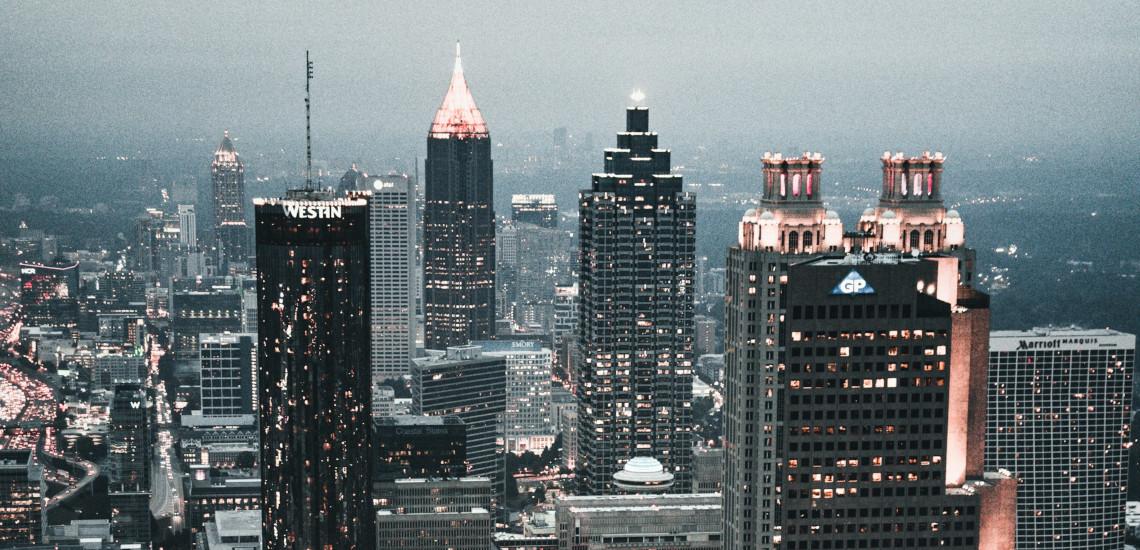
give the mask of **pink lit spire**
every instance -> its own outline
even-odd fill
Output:
[[[435,138],[484,138],[488,136],[488,131],[484,120],[473,98],[464,76],[461,62],[459,42],[457,42],[455,63],[451,80],[448,91],[432,123],[429,136]]]

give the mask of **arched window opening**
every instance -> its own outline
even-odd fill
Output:
[[[793,231],[789,234],[788,239],[788,252],[798,252],[799,238],[798,233]]]
[[[910,249],[914,250],[919,248],[920,242],[919,240],[920,236],[918,230],[912,230],[910,233]]]

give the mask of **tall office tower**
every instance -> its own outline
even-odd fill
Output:
[[[414,183],[405,176],[394,175],[383,177],[368,177],[364,179],[370,190],[353,192],[349,196],[362,196],[368,199],[370,220],[371,288],[371,363],[372,382],[375,387],[387,379],[400,378],[408,373],[410,360],[415,352],[415,266]]]
[[[760,208],[749,210],[741,220],[737,244],[730,249],[727,263],[725,347],[725,532],[726,548],[770,548],[779,538],[781,525],[785,523],[780,506],[781,469],[786,462],[780,442],[786,414],[781,399],[784,394],[789,340],[786,324],[789,277],[788,266],[821,255],[847,251],[884,252],[901,251],[894,241],[884,241],[880,217],[888,224],[899,216],[886,210],[865,212],[859,232],[845,235],[838,214],[824,209],[820,191],[822,156],[810,154],[787,158],[766,153],[763,158],[763,193]],[[954,273],[973,254],[962,247],[964,233],[957,215],[940,210],[940,201],[895,207],[918,216],[924,208],[946,222],[939,246],[929,251],[939,266],[940,299],[954,305],[951,366],[956,374],[950,378],[949,432],[946,436],[946,485],[957,488],[978,482],[977,493],[1005,494],[1009,487],[989,478],[980,461],[983,438],[978,435],[985,419],[985,406],[974,397],[985,387],[985,334],[988,330],[988,298],[968,288],[969,277],[958,278]],[[987,497],[985,506],[994,506],[995,498]],[[989,522],[990,533],[1002,533]]]
[[[629,460],[640,455],[656,458],[675,476],[675,492],[690,491],[694,305],[692,291],[695,238],[695,196],[683,191],[681,175],[671,174],[670,150],[657,148],[657,133],[649,131],[647,108],[631,107],[626,112],[626,130],[617,134],[617,148],[606,149],[604,172],[593,175],[591,188],[580,192],[580,246],[579,375],[576,388],[579,399],[579,490],[590,495],[613,493],[612,477]]]
[[[984,430],[969,428],[966,407],[984,404],[979,391],[969,395],[968,386],[974,375],[985,375],[984,360],[955,364],[954,309],[959,308],[956,258],[917,258],[895,252],[827,256],[796,263],[788,268],[782,331],[784,385],[776,391],[778,416],[772,435],[776,438],[777,513],[785,549],[828,548],[992,548],[993,541],[983,536],[992,523],[1002,523],[1006,542],[1011,541],[1013,508],[1001,509],[998,502],[1015,490],[1013,478],[985,475],[979,462],[971,464],[968,457],[984,444]],[[961,429],[966,435],[959,448],[951,448],[948,434]],[[979,470],[969,479],[960,479],[956,468]]]
[[[218,149],[215,151],[211,165],[211,174],[213,189],[213,212],[215,240],[220,264],[224,265],[229,262],[245,262],[247,254],[248,227],[245,217],[244,188],[244,166],[226,130]]]
[[[490,341],[478,341],[471,343],[482,348],[482,355],[505,358],[507,372],[506,395],[506,410],[503,418],[505,450],[520,455],[529,450],[538,455],[553,444],[556,436],[551,415],[552,368],[553,358],[552,351],[537,340],[494,340]]]
[[[139,543],[148,549],[151,541],[150,482],[150,467],[153,453],[146,392],[140,385],[124,384],[115,387],[110,410],[110,427],[108,435],[108,499],[111,510],[112,528],[116,541],[123,543]]]
[[[187,281],[174,281],[172,288],[170,310],[172,338],[171,350],[177,359],[196,359],[200,350],[198,339],[201,334],[209,334],[231,332],[236,333],[241,331],[244,316],[241,288],[232,281],[219,279],[211,281],[194,279]]]
[[[572,389],[576,378],[577,329],[579,300],[579,289],[576,281],[573,285],[559,285],[555,287],[553,311],[553,324],[551,332],[555,349],[555,377],[560,380],[565,388]],[[568,445],[564,439],[563,446]]]
[[[493,209],[493,191],[491,145],[487,127],[466,83],[457,47],[455,65],[448,91],[431,125],[427,142],[424,224],[423,297],[426,348],[439,350],[494,336],[495,318],[495,217]]]
[[[1125,502],[1128,472],[1129,423],[1136,336],[1107,329],[1089,330],[1070,328],[992,332],[990,340],[989,416],[985,462],[988,469],[1007,468],[1017,479],[1017,548],[1122,549],[1125,532]]]
[[[42,469],[34,463],[32,450],[26,449],[0,450],[0,546],[15,547],[43,542],[43,530],[45,522],[43,500],[46,495],[46,486],[42,476]]]
[[[501,357],[484,356],[479,347],[467,345],[448,348],[445,352],[432,350],[428,356],[413,360],[411,372],[412,386],[412,413],[431,416],[458,416],[466,426],[466,454],[470,465],[468,475],[492,478],[497,502],[502,502],[505,488],[505,464],[502,452],[503,418],[506,408],[506,360]]]
[[[496,227],[496,292],[495,296],[496,304],[496,312],[504,319],[514,319],[514,303],[517,298],[518,290],[518,252],[519,230],[516,224],[510,221],[500,220]]]
[[[193,249],[197,247],[197,218],[194,204],[179,204],[177,207],[177,212],[179,223],[179,243],[185,247]]]
[[[50,264],[22,262],[19,264],[20,274],[20,304],[23,309],[23,323],[30,326],[73,327],[77,325],[79,313],[79,262]]]
[[[370,264],[368,203],[362,198],[334,198],[322,192],[295,190],[282,199],[255,199],[256,251],[258,286],[258,374],[261,456],[264,549],[325,548],[368,550],[373,549],[374,515],[371,504],[370,353]]]
[[[717,352],[718,344],[716,336],[716,332],[717,324],[714,318],[701,315],[696,317],[695,322],[695,347],[697,355],[713,354]]]
[[[200,379],[202,415],[206,417],[228,417],[257,414],[257,347],[255,334],[222,333],[218,334],[204,334],[199,338],[201,375]]]
[[[512,199],[512,221],[519,223],[525,223],[547,228],[558,228],[558,209],[554,194],[513,194]]]
[[[133,253],[133,266],[142,272],[154,272],[160,275],[164,280],[176,271],[177,260],[187,251],[182,243],[179,215],[167,213],[155,208],[150,208],[135,220],[135,241]]]

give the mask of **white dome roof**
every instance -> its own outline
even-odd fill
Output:
[[[762,220],[775,220],[775,216],[774,215],[771,211],[765,210],[760,216],[761,221]]]
[[[946,217],[949,218],[961,219],[960,213],[956,210],[951,210],[947,211]]]
[[[891,210],[886,210],[886,211],[882,213],[881,218],[884,219],[893,219],[897,218],[897,215]]]
[[[622,470],[614,474],[613,479],[616,486],[623,490],[633,492],[654,492],[663,491],[672,486],[674,479],[673,474],[664,471],[662,464],[654,458],[645,456],[639,456],[631,459]]]
[[[837,212],[833,210],[827,210],[825,213],[825,219],[839,219],[839,216]]]
[[[745,212],[744,217],[748,218],[753,217],[756,215],[756,209],[752,208],[754,209],[749,209]]]
[[[875,213],[875,209],[873,208],[867,208],[863,211],[862,216],[866,217],[869,216],[873,216]]]

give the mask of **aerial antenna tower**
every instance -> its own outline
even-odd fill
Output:
[[[311,104],[310,91],[310,83],[313,77],[313,64],[309,59],[309,51],[306,49],[306,82],[305,89],[306,93],[305,100],[306,132],[306,172],[305,191],[313,191],[312,170],[311,131],[311,121],[310,108]]]

